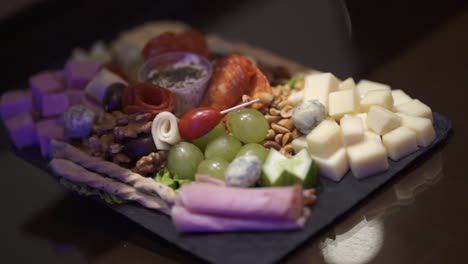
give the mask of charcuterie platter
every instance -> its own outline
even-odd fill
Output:
[[[444,140],[452,127],[448,119],[403,91],[375,81],[347,79],[341,80],[332,74],[312,70],[248,45],[230,43],[214,36],[207,36],[182,24],[149,24],[123,34],[108,46],[98,42],[91,50],[75,50],[62,69],[48,69],[30,77],[30,89],[11,91],[3,94],[0,103],[0,113],[15,149],[20,156],[52,174],[65,187],[81,195],[92,197],[152,232],[199,257],[210,262],[237,263],[244,261],[267,263],[279,260],[323,229],[394,177],[403,174],[405,169]]]

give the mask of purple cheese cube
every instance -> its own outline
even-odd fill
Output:
[[[52,72],[54,76],[62,85],[64,88],[66,85],[65,78],[65,74],[63,70],[57,70]]]
[[[54,139],[64,139],[64,129],[63,122],[61,118],[56,118],[52,119],[44,119],[36,123],[37,140],[40,146],[42,156],[45,158],[50,158],[52,155],[50,146],[50,142]]]
[[[58,92],[64,89],[64,87],[54,75],[52,72],[43,72],[32,76],[29,80],[33,98],[33,102],[38,112],[42,113],[43,99],[46,95]]]
[[[3,94],[0,99],[0,114],[3,120],[7,119],[17,114],[25,112],[29,112],[33,110],[31,91],[27,90],[12,90],[14,91],[9,91]]]
[[[101,69],[102,65],[100,63],[90,62],[72,61],[68,61],[65,66],[64,75],[65,73],[65,81],[69,88],[84,89],[88,83],[97,73]]]
[[[84,95],[84,90],[68,89],[67,91],[69,98],[69,102],[70,106],[80,104],[82,103],[82,98]]]
[[[10,138],[14,144],[16,148],[20,149],[30,145],[37,144],[36,130],[32,116],[31,112],[24,112],[10,118],[5,121],[5,125],[9,133]]]
[[[68,108],[70,104],[69,101],[69,95],[67,91],[63,91],[61,92],[48,94],[46,95],[42,98],[41,107],[41,115],[44,117],[50,117],[60,115],[64,113]]]

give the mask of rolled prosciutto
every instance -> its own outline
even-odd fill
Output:
[[[173,208],[171,213],[174,223],[178,230],[185,232],[202,232],[256,230],[284,230],[301,228],[304,224],[308,216],[308,208],[305,208],[305,201],[301,184],[297,185],[285,187],[253,188],[241,188],[229,187],[203,182],[189,184],[184,186],[180,192],[176,204]]]

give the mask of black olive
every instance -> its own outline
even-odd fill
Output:
[[[126,86],[124,84],[120,83],[112,83],[107,89],[103,99],[103,103],[104,105],[105,111],[110,112],[118,110],[120,110],[122,107],[121,103],[122,99],[122,95],[123,91]]]
[[[151,153],[152,152],[156,152],[157,150],[154,142],[152,136],[145,136],[147,137],[143,137],[130,140],[124,145],[123,152],[132,159],[135,160],[147,155]]]

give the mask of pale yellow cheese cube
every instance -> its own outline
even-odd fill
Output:
[[[394,105],[395,106],[410,102],[411,100],[412,102],[412,98],[403,91],[399,89],[396,89],[391,91],[392,97],[393,97]]]
[[[368,93],[366,92],[377,90],[385,90],[389,91],[392,89],[388,85],[380,83],[367,80],[361,80],[356,86],[356,88],[360,97],[362,98]]]
[[[412,153],[418,149],[416,132],[415,132],[409,128],[402,126],[382,136],[382,142],[386,149],[388,155],[391,159],[396,161]]]
[[[340,83],[338,89],[341,90],[353,89],[356,86],[353,78],[350,77]]]
[[[346,114],[351,114],[357,112],[359,105],[359,98],[357,93],[355,89],[347,89],[349,90],[344,90],[332,92],[329,95],[329,106],[328,110],[330,116],[336,120],[338,120]]]
[[[353,174],[356,178],[362,178],[367,177],[386,170],[389,167],[386,150],[382,143],[375,140],[365,140],[357,144],[351,146],[347,148],[347,154],[350,167]]]
[[[426,105],[417,99],[412,100],[412,101],[396,106],[395,107],[396,112],[406,114],[411,116],[415,116],[419,117],[428,118],[431,120],[433,119],[432,115],[432,111],[430,107]]]
[[[316,127],[306,136],[309,152],[312,155],[317,157],[326,158],[338,150],[343,145],[342,143],[341,128],[336,122],[328,120],[324,120]]]
[[[364,140],[375,140],[379,142],[382,142],[381,136],[377,134],[376,133],[369,130],[364,133]]]
[[[339,85],[339,81],[333,74],[329,73],[323,73],[319,74],[315,74],[307,75],[305,78],[304,91],[303,102],[311,100],[317,100],[324,105],[327,110],[328,108],[328,101],[329,93],[337,90]]]
[[[355,115],[358,116],[363,122],[363,124],[364,130],[368,130],[367,124],[366,119],[367,121],[367,113],[362,113]]]
[[[302,136],[295,139],[291,142],[293,148],[295,152],[296,153],[297,153],[303,149],[307,149],[308,147],[307,141],[305,136]]]
[[[345,146],[348,146],[361,141],[364,139],[364,132],[365,132],[362,120],[359,117],[355,116],[345,116],[340,120],[340,124],[343,138],[343,142]]]
[[[431,119],[426,118],[411,116],[399,113],[396,114],[401,118],[402,122],[402,126],[409,128],[416,132],[417,142],[418,146],[425,147],[429,145],[435,139],[436,135]]]
[[[367,92],[365,96],[361,99],[360,104],[360,111],[363,112],[368,112],[369,108],[374,105],[377,105],[387,109],[392,110],[393,106],[393,98],[390,91],[384,90],[373,90],[375,91],[371,91]]]
[[[379,106],[371,106],[367,116],[366,121],[368,128],[379,135],[383,135],[400,126],[401,124],[401,118],[397,115],[389,110]]]
[[[328,158],[324,158],[313,156],[311,156],[313,160],[317,163],[319,171],[319,175],[325,177],[334,181],[340,181],[349,169],[349,166],[347,158],[347,154],[345,148],[340,148]]]

